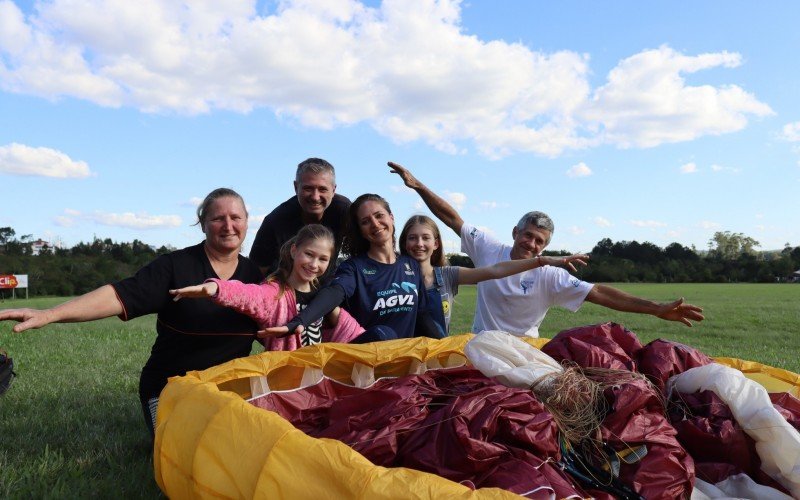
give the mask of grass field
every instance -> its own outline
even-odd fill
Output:
[[[151,445],[141,416],[137,393],[139,371],[147,357],[154,338],[154,317],[147,317],[124,323],[114,318],[85,324],[52,325],[42,330],[16,335],[10,333],[11,323],[0,324],[0,346],[14,358],[19,376],[9,391],[0,398],[0,498],[156,498],[162,496],[153,479]],[[586,303],[578,313],[552,309],[541,328],[542,336],[551,337],[565,328],[608,321],[620,323],[638,334],[643,343],[660,337],[692,345],[713,356],[728,356],[750,359],[800,373],[800,285],[747,285],[675,285],[623,284],[618,287],[640,296],[665,301],[681,296],[705,309],[706,321],[692,328],[646,316],[618,313]],[[470,330],[475,298],[475,287],[461,287],[454,312],[453,332]],[[0,307],[47,307],[63,300],[50,298],[0,302]]]

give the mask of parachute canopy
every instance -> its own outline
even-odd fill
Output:
[[[468,453],[485,453],[486,462],[498,451],[490,445],[476,444],[474,437],[485,434],[537,443],[548,434],[556,449],[543,451],[553,458],[561,453],[547,416],[529,420],[537,405],[523,390],[492,386],[478,378],[463,352],[472,335],[459,335],[440,340],[417,338],[361,345],[324,343],[290,352],[266,352],[172,379],[160,396],[154,453],[155,480],[170,498],[312,498],[517,498],[507,489],[480,486],[504,485],[504,477],[515,472],[495,467],[490,476],[467,480],[452,475],[470,466],[450,467],[440,464],[400,462],[415,467],[383,466],[375,465],[356,449],[370,448],[369,453],[384,453],[388,448],[446,442],[461,442]],[[318,427],[320,416],[311,403],[326,405],[326,419],[338,409],[327,397],[358,392],[361,388],[380,389],[384,398],[359,414],[377,420],[384,405],[394,405],[410,416],[412,423],[391,436],[384,428],[358,434],[347,444],[337,439],[310,437],[283,417],[297,410],[291,420],[308,431]],[[565,495],[564,473],[550,460],[535,459],[518,450],[514,459],[530,470],[531,486],[514,492],[538,499]],[[800,394],[800,376],[790,372],[736,359],[718,359],[719,363],[739,369],[772,392]],[[433,412],[449,412],[450,428],[438,427],[427,437],[419,428],[430,425],[423,419]],[[420,375],[422,388],[396,390],[386,381],[411,374]],[[485,423],[467,440],[444,435],[459,425],[467,428],[479,421]],[[463,402],[462,393],[480,394],[481,404]],[[487,423],[493,420],[501,407],[506,419],[491,429]],[[541,348],[548,339],[524,339],[528,344]],[[416,453],[416,461],[435,460],[433,455]],[[346,417],[354,414],[352,406],[340,411]]]

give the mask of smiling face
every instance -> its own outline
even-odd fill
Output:
[[[241,199],[233,196],[223,196],[215,200],[209,205],[202,229],[206,236],[206,243],[211,249],[221,253],[232,252],[238,252],[246,236],[248,225],[247,214]]]
[[[290,252],[293,260],[293,264],[292,273],[297,281],[310,283],[324,274],[328,268],[331,260],[334,249],[333,242],[328,239],[322,238],[318,238],[304,242],[298,246],[293,244]]]
[[[440,243],[438,239],[431,228],[422,224],[415,224],[409,228],[405,235],[405,242],[401,238],[401,243],[404,247],[405,253],[419,262],[428,262],[435,251],[440,247]]]
[[[527,224],[523,230],[519,230],[515,227],[512,232],[512,236],[514,240],[511,252],[511,259],[523,259],[532,258],[541,253],[549,243],[551,235],[550,231],[537,227],[532,224]]]
[[[299,204],[307,221],[320,221],[326,208],[331,204],[334,196],[336,187],[333,175],[328,172],[317,173],[311,172],[306,172],[300,176],[300,180],[294,182],[294,186]]]
[[[379,201],[367,200],[359,206],[357,213],[357,219],[361,235],[369,242],[370,246],[379,246],[393,243],[394,227],[394,218]]]

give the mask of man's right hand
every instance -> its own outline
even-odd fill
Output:
[[[394,162],[389,161],[387,164],[391,168],[390,172],[398,174],[402,179],[407,187],[416,190],[424,186],[411,174],[409,170],[402,166]]]

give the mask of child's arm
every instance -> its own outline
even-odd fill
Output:
[[[173,300],[177,301],[183,298],[211,298],[218,294],[218,285],[213,281],[211,282],[206,282],[202,284],[185,287],[178,289],[169,290],[169,293],[174,296]]]
[[[466,284],[475,284],[485,280],[502,278],[546,265],[559,266],[567,266],[573,271],[577,270],[574,263],[586,266],[589,255],[579,254],[564,257],[546,256],[538,256],[528,259],[511,260],[507,261],[499,262],[493,265],[479,268],[469,268],[459,267],[458,280],[459,285]]]
[[[202,284],[169,291],[175,296],[174,301],[183,298],[210,298],[220,305],[231,308],[256,320],[262,327],[268,322],[275,307],[275,297],[270,297],[275,290],[266,284],[246,284],[236,280],[227,280],[211,279]]]

